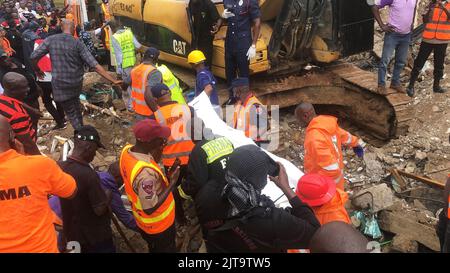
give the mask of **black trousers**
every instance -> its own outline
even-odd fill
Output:
[[[443,77],[444,71],[444,63],[446,54],[447,44],[433,44],[422,41],[419,51],[418,55],[415,60],[413,69],[411,73],[411,77],[410,84],[412,84],[416,81],[419,74],[425,63],[432,52],[433,52],[434,56],[434,70],[433,72],[435,81],[439,81]]]
[[[46,109],[51,115],[59,126],[64,124],[64,115],[65,117],[64,111],[62,106],[60,102],[55,102],[56,106],[56,107],[53,105],[52,88],[51,82],[37,82],[37,83],[41,88],[43,91],[42,98],[44,105]]]
[[[246,55],[249,48],[243,50],[239,50],[235,49],[235,50],[225,48],[225,66],[227,82],[227,86],[231,88],[232,81],[238,77],[244,77],[249,78],[249,62]],[[233,96],[232,92],[230,88],[230,98]]]
[[[197,49],[203,52],[206,58],[206,62],[205,63],[208,68],[212,69],[212,65],[213,47],[213,40],[211,39],[206,39],[202,40],[199,40],[196,46]]]
[[[147,242],[148,246],[149,253],[176,253],[176,246],[175,241],[176,233],[175,224],[174,224],[163,232],[158,234],[148,234],[144,231],[140,229],[139,230],[143,239]]]
[[[80,101],[78,97],[76,97],[59,103],[62,105],[62,106],[67,118],[71,124],[74,129],[74,130],[79,129],[82,125],[83,127],[83,118],[81,109],[81,105]]]

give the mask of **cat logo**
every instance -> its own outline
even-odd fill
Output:
[[[173,51],[177,54],[182,55],[186,55],[186,42],[180,41],[178,41],[174,39],[173,42]]]

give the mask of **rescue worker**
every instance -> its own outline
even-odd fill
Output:
[[[153,253],[160,252],[176,252],[175,239],[176,234],[174,221],[175,217],[175,203],[172,192],[178,179],[179,173],[179,166],[170,174],[168,179],[158,164],[160,162],[164,147],[170,135],[170,128],[161,125],[154,120],[146,119],[139,122],[132,128],[136,139],[136,144],[124,146],[120,158],[120,165],[121,173],[125,186],[125,190],[128,198],[132,206],[132,211],[141,235],[148,245],[149,252]]]
[[[111,49],[114,54],[116,63],[117,73],[122,76],[122,79],[129,77],[132,70],[136,63],[136,50],[142,53],[146,52],[147,48],[139,43],[135,37],[131,29],[121,26],[116,20],[112,20],[109,22],[113,35],[110,37],[111,41]],[[129,88],[127,89],[128,97],[124,96],[127,101],[126,105],[127,105],[128,110],[132,110],[132,106],[131,89]]]
[[[450,34],[448,31],[448,27],[450,19],[450,3],[445,0],[445,4],[440,0],[436,0],[430,3],[428,14],[425,17],[426,22],[425,29],[422,36],[422,40],[418,54],[414,62],[414,65],[411,74],[409,84],[407,88],[407,93],[410,97],[414,97],[414,85],[423,67],[431,52],[433,52],[434,58],[434,77],[433,92],[438,93],[443,93],[447,91],[439,85],[444,73],[444,64],[447,46],[450,41]]]
[[[214,135],[210,129],[206,128],[202,120],[197,117],[195,117],[188,121],[186,128],[190,128],[190,137],[195,145],[190,155],[186,177],[185,179],[178,188],[180,195],[185,199],[193,199],[201,188],[210,180],[223,181],[229,155],[234,151],[234,145],[228,138]]]
[[[250,90],[248,78],[238,78],[232,81],[232,87],[234,92],[234,96],[237,100],[234,107],[233,123],[231,127],[244,132],[246,137],[251,138],[259,146],[263,143],[265,143],[264,137],[267,131],[267,109]]]
[[[154,56],[156,55],[157,49],[153,48],[148,48],[145,53],[141,64],[132,69],[129,77],[124,78],[124,83],[131,86],[131,104],[137,120],[141,120],[152,116],[157,107],[156,103],[151,99],[151,93],[150,88],[162,82],[162,75],[160,71],[156,69],[156,66],[154,62]],[[146,99],[146,95],[150,97]]]
[[[183,96],[183,91],[180,86],[178,80],[166,65],[162,64],[158,64],[158,60],[159,56],[160,53],[158,49],[154,48],[152,48],[152,52],[150,57],[151,57],[154,64],[156,64],[157,69],[162,75],[162,83],[169,87],[171,95],[171,99],[181,104],[186,104],[186,102]]]
[[[101,13],[103,16],[103,22],[107,22],[111,20],[111,16],[109,2],[108,0],[102,0],[101,7]]]
[[[329,177],[333,179],[337,185],[337,189],[344,190],[344,167],[342,150],[342,146],[352,147],[357,156],[363,158],[365,143],[360,139],[339,127],[337,121],[336,117],[325,115],[317,115],[312,104],[308,103],[302,103],[295,109],[295,116],[302,127],[306,129],[304,144],[305,155],[304,160],[304,169],[306,174],[315,173]]]
[[[311,240],[309,249],[311,253],[369,253],[369,241],[361,233],[350,225],[340,222],[331,222],[324,225],[319,228],[314,235]]]
[[[6,37],[6,30],[2,27],[0,27],[0,46],[7,55],[9,57],[13,56],[13,55],[15,52],[11,45],[9,41]]]
[[[205,66],[206,59],[205,55],[200,50],[193,50],[188,56],[188,62],[197,73],[196,79],[195,92],[195,96],[201,95],[199,93],[205,92],[208,96],[212,105],[216,109],[220,108],[219,103],[219,99],[217,94],[216,85],[216,80],[214,76],[210,70]]]
[[[260,33],[261,13],[259,8],[259,4],[257,0],[224,0],[223,2],[224,10],[221,17],[227,21],[227,30],[225,42],[225,65],[227,84],[230,87],[233,80],[238,77],[249,77],[249,61],[256,57],[256,44]],[[230,101],[231,101],[233,93],[229,93]]]
[[[348,196],[346,192],[336,188],[335,182],[329,177],[317,174],[305,174],[299,179],[296,190],[296,194],[301,200],[312,208],[317,218],[321,225],[335,221],[339,221],[351,224],[350,218],[344,206],[348,200]]]
[[[167,173],[178,158],[181,171],[177,182],[177,186],[180,185],[186,174],[189,157],[194,145],[187,133],[186,123],[194,116],[194,109],[191,107],[184,104],[181,104],[171,99],[171,93],[168,87],[164,84],[157,84],[151,88],[152,95],[158,105],[158,109],[154,115],[156,120],[161,124],[170,128],[171,130],[171,134],[166,145],[163,150],[162,161],[164,167]],[[176,214],[177,222],[181,224],[185,222],[182,201],[176,193],[175,198],[177,211]]]

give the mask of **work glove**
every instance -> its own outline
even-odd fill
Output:
[[[254,58],[256,57],[256,47],[257,46],[253,45],[248,49],[248,51],[246,55],[249,61]]]
[[[366,145],[366,143],[360,139],[357,146],[353,148],[353,150],[358,157],[361,158],[364,156],[364,148]]]
[[[229,9],[224,9],[223,13],[222,14],[222,18],[227,19],[235,16],[235,14],[229,11],[227,10]]]

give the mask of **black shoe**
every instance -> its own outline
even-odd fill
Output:
[[[58,124],[53,127],[52,130],[59,130],[66,129],[67,127],[67,123],[62,123],[64,124]]]
[[[448,91],[440,86],[434,86],[433,88],[433,92],[436,93],[444,93]]]
[[[413,86],[409,86],[406,88],[406,92],[408,96],[413,97],[414,97],[415,91]]]

